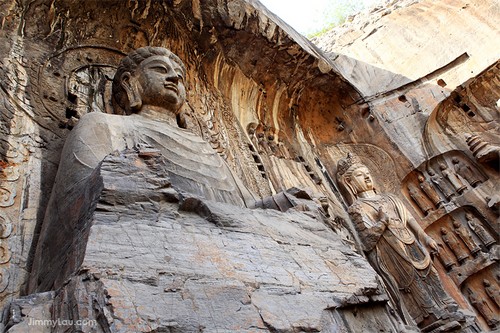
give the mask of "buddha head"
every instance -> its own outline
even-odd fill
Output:
[[[165,48],[148,46],[133,51],[121,61],[114,77],[112,91],[115,108],[120,107],[126,114],[139,113],[144,107],[153,107],[159,110],[173,113],[177,115],[186,98],[186,93],[184,84],[185,74],[186,70],[181,60],[174,54]]]
[[[370,171],[367,166],[362,163],[358,156],[351,153],[349,153],[346,158],[339,160],[337,167],[337,179],[343,183],[355,197],[362,193],[374,190],[374,183]]]

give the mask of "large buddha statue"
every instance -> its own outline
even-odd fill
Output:
[[[93,112],[84,115],[69,135],[64,146],[57,175],[43,223],[33,262],[29,291],[42,291],[58,288],[66,277],[78,267],[80,259],[74,260],[74,253],[84,241],[80,240],[86,216],[91,213],[93,207],[80,207],[82,202],[92,202],[89,197],[99,192],[94,189],[87,189],[96,177],[96,169],[106,156],[114,152],[135,151],[140,154],[153,154],[160,155],[173,189],[180,195],[227,203],[241,207],[248,207],[254,204],[253,196],[232,173],[222,158],[201,138],[177,125],[178,115],[186,97],[184,82],[185,78],[185,67],[179,58],[167,49],[156,47],[143,47],[132,52],[121,61],[113,81],[113,102],[116,114]]]
[[[59,180],[62,175],[66,184],[68,177],[77,177],[76,181],[88,175],[104,157],[114,151],[121,151],[126,149],[145,150],[156,150],[166,158],[173,186],[181,193],[185,192],[211,200],[230,203],[240,206],[251,204],[253,199],[251,195],[232,173],[220,156],[204,141],[198,136],[178,126],[177,119],[180,110],[185,101],[186,93],[184,84],[185,70],[184,65],[178,57],[167,49],[155,47],[144,47],[132,52],[121,61],[113,81],[113,99],[115,110],[122,109],[127,116],[113,115],[96,112],[88,114],[82,118],[67,140],[61,159]]]
[[[442,286],[430,256],[429,249],[438,252],[438,246],[434,240],[426,234],[400,200],[396,196],[389,194],[378,194],[375,190],[375,186],[370,171],[357,156],[349,154],[346,158],[338,161],[337,177],[356,198],[355,202],[349,207],[349,212],[360,239],[363,248],[371,264],[383,279],[394,302],[397,306],[401,317],[409,324],[415,323],[422,329],[447,325],[459,327],[459,323],[456,319],[463,320],[461,314],[457,312],[457,304],[447,295]]]

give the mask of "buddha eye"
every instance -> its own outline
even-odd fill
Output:
[[[162,66],[155,66],[150,68],[159,73],[165,74],[168,73],[168,69]]]

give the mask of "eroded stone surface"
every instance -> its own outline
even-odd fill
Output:
[[[65,139],[83,115],[89,112],[112,112],[110,82],[120,59],[127,53],[144,45],[167,46],[187,64],[187,101],[178,122],[207,141],[245,186],[262,199],[292,187],[307,187],[327,200],[311,205],[327,207],[327,213],[312,218],[307,211],[271,212],[237,211],[222,204],[209,205],[197,199],[182,201],[173,189],[145,178],[140,182],[144,195],[125,201],[116,200],[117,192],[96,193],[100,201],[97,216],[108,224],[90,225],[94,218],[86,216],[91,237],[88,255],[83,241],[69,264],[86,263],[57,294],[34,305],[35,309],[52,309],[50,318],[95,318],[97,330],[117,329],[137,331],[183,331],[215,326],[252,331],[350,331],[404,331],[386,310],[386,293],[377,294],[368,263],[349,249],[361,245],[346,212],[346,206],[335,181],[336,162],[350,150],[381,171],[373,176],[380,181],[377,190],[396,194],[430,236],[438,241],[440,227],[450,228],[455,220],[466,226],[469,214],[486,233],[482,238],[471,235],[482,250],[459,264],[445,244],[442,248],[455,264],[447,268],[438,257],[433,260],[442,283],[463,311],[475,313],[483,331],[495,330],[495,325],[479,306],[497,307],[485,288],[484,279],[498,286],[498,247],[481,240],[498,237],[498,95],[498,68],[495,44],[483,38],[497,39],[495,3],[480,1],[465,4],[461,1],[412,1],[400,8],[379,8],[359,39],[350,32],[337,42],[370,50],[361,54],[380,56],[384,67],[347,53],[333,61],[255,1],[172,1],[102,2],[63,0],[48,2],[3,1],[0,5],[0,151],[1,261],[0,303],[25,306],[29,314],[10,330],[26,331],[29,318],[47,317],[47,311],[30,311],[31,305],[17,300],[25,291],[32,260]],[[455,157],[467,162],[481,182],[474,185],[463,177],[466,188],[447,197],[437,187],[432,207],[426,216],[408,194],[408,184],[418,185],[420,175],[426,183],[443,162],[453,171]],[[157,235],[160,228],[189,238],[185,246],[171,239],[175,255]],[[107,173],[108,183],[126,184],[124,175]],[[160,314],[153,312],[173,308],[160,302],[170,298],[177,308]],[[487,305],[472,302],[467,295],[468,288]],[[179,276],[163,274],[158,262]],[[489,145],[486,150],[473,150],[477,142]],[[115,212],[131,227],[123,230]],[[468,145],[465,139],[465,130],[476,139]],[[379,46],[396,44],[397,53]],[[137,247],[134,253],[125,252],[130,242]],[[91,325],[78,326],[75,330],[92,331]],[[167,255],[183,269],[176,272]],[[358,276],[343,265],[368,274]],[[229,309],[232,317],[214,315]],[[12,316],[4,313],[1,320],[6,324]],[[256,241],[259,255],[248,243]],[[102,230],[106,237],[100,238],[96,230]],[[204,276],[198,265],[211,274]],[[151,245],[140,239],[147,235]],[[107,257],[97,253],[101,246]],[[192,259],[198,266],[182,260]]]
[[[103,188],[91,223],[84,223],[91,229],[87,247],[79,249],[85,254],[79,273],[69,279],[56,295],[52,310],[58,319],[95,319],[99,324],[98,332],[147,332],[154,330],[169,329],[174,332],[220,331],[228,332],[320,331],[332,326],[324,322],[337,308],[368,303],[383,310],[385,297],[381,289],[375,273],[364,259],[330,229],[326,226],[317,211],[302,212],[292,209],[285,213],[271,210],[240,208],[227,204],[185,197],[181,203],[172,202],[172,193],[162,195],[143,184],[168,184],[169,179],[158,171],[161,158],[152,163],[145,162],[135,151],[107,157],[101,165],[99,174],[103,179]],[[191,201],[198,202],[205,207],[200,217],[201,209]],[[117,182],[116,178],[127,174],[125,181]],[[121,201],[126,192],[129,200]],[[64,328],[57,326],[56,333]]]

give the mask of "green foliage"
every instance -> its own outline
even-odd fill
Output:
[[[363,1],[343,0],[338,0],[331,3],[327,10],[322,14],[321,21],[325,23],[322,28],[306,35],[310,38],[319,36],[336,26],[343,24],[346,20],[348,16],[358,12],[365,8],[365,4]]]
[[[307,34],[307,37],[310,38],[318,37],[322,35],[339,24],[333,23],[334,22],[330,23],[326,26],[321,29],[321,30],[316,31],[312,33]]]

